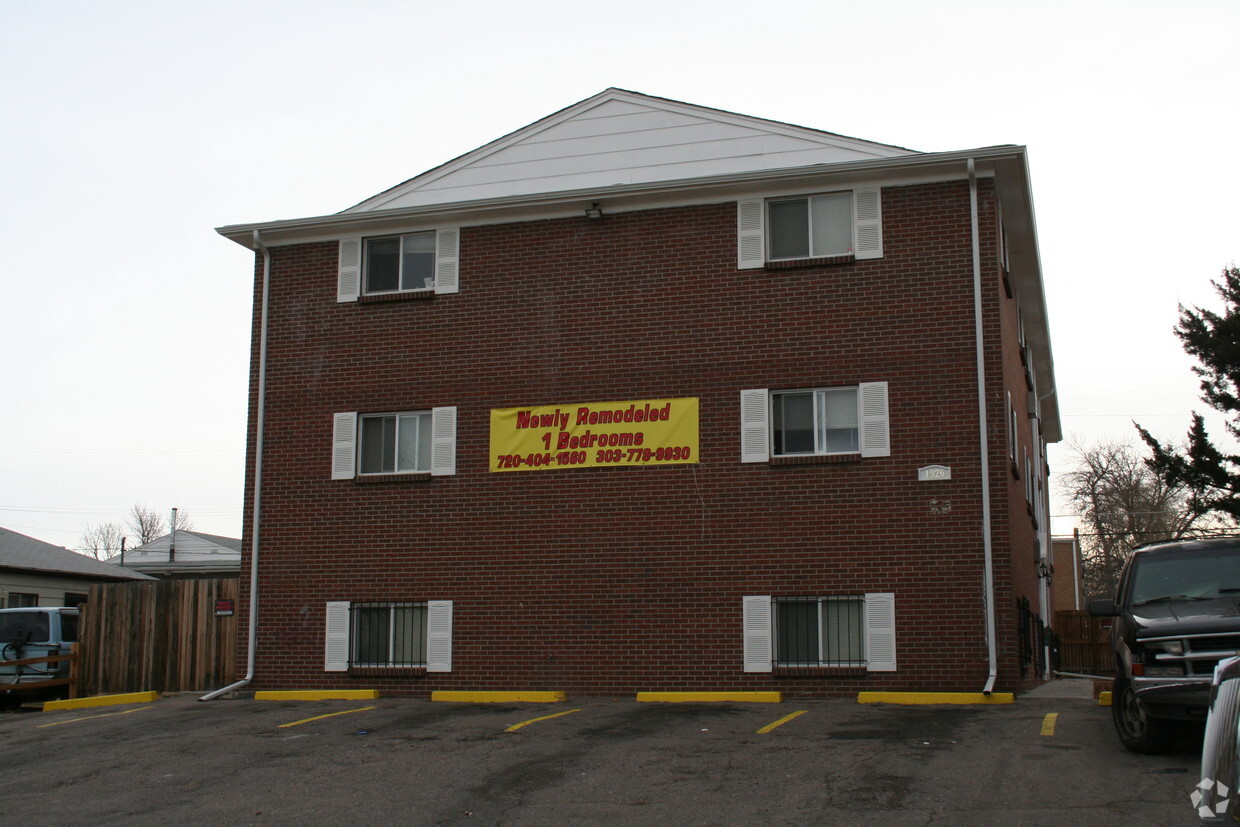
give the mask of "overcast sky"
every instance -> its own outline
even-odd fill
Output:
[[[1028,145],[1065,433],[1084,440],[1132,439],[1134,418],[1169,440],[1182,436],[1199,401],[1189,360],[1172,334],[1178,303],[1211,303],[1210,280],[1240,256],[1240,63],[1235,59],[1240,7],[1234,0],[1024,2],[798,2],[458,3],[275,1],[4,0],[0,5],[0,274],[0,525],[72,549],[87,524],[122,520],[131,503],[187,511],[200,531],[240,537],[252,254],[213,232],[220,225],[332,213],[611,86],[926,151],[947,151],[999,144]],[[1066,451],[1052,450],[1052,473],[1063,469]],[[1055,532],[1071,532],[1072,520],[1056,518]]]

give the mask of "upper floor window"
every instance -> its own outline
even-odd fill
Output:
[[[853,252],[853,212],[851,191],[810,197],[769,201],[768,208],[769,260],[781,260],[849,255]]]
[[[365,295],[380,299],[459,293],[459,227],[435,230],[363,239],[359,236],[344,238],[339,241],[337,302],[355,302]]]
[[[368,294],[433,289],[435,285],[435,270],[436,240],[434,232],[422,232],[393,237],[365,239],[365,269],[364,292]]]
[[[811,262],[815,259],[849,257],[857,260],[881,258],[883,254],[882,209],[881,189],[870,188],[788,197],[744,199],[737,202],[737,243],[738,269],[760,268],[778,262]]]

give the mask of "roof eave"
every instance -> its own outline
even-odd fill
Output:
[[[264,244],[270,246],[337,237],[359,227],[376,228],[386,224],[397,225],[420,219],[464,223],[468,217],[480,222],[492,214],[509,214],[517,221],[520,213],[534,213],[554,207],[620,197],[633,200],[676,193],[722,193],[730,189],[742,189],[747,185],[790,182],[805,178],[868,175],[876,179],[914,171],[929,172],[939,168],[956,175],[960,164],[970,157],[982,163],[1024,153],[1024,147],[999,146],[941,153],[924,153],[858,161],[761,170],[705,177],[511,196],[355,213],[341,213],[284,220],[228,225],[217,228],[218,233],[248,249],[254,249],[254,233],[258,231]]]

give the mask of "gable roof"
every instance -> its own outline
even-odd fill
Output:
[[[400,184],[342,212],[348,214],[530,194],[649,183],[813,165],[850,162],[919,154],[904,148],[614,88],[610,88]]]
[[[170,533],[125,552],[124,568],[142,571],[170,571],[177,570],[200,571],[239,571],[241,558],[242,543],[240,539],[185,530],[177,530],[174,559],[169,560]],[[119,554],[109,559],[109,563],[120,565],[120,559]]]
[[[147,575],[126,570],[106,562],[96,560],[63,547],[50,544],[0,527],[0,568],[10,568],[36,572],[100,579],[125,580],[140,580],[151,579]]]

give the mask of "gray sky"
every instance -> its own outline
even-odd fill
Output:
[[[1240,5],[1232,0],[1004,3],[993,0],[713,3],[468,2],[455,4],[302,0],[179,2],[6,0],[0,4],[0,254],[0,526],[74,548],[86,524],[122,520],[131,503],[188,511],[201,531],[240,537],[252,257],[214,232],[216,225],[329,214],[611,86],[930,152],[1011,143],[1028,145],[1065,432],[1083,439],[1131,438],[1134,418],[1168,439],[1181,437],[1198,402],[1190,363],[1171,332],[1179,303],[1210,303],[1209,280],[1240,257],[1240,70],[1234,53]],[[1062,469],[1066,452],[1055,448],[1051,471]],[[1071,531],[1072,520],[1055,519],[1055,531]]]

